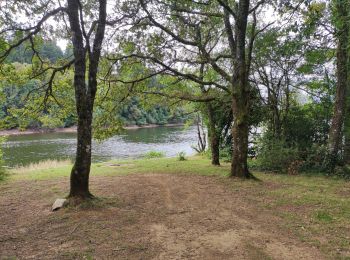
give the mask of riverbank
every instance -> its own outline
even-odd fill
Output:
[[[179,161],[175,158],[148,159],[120,161],[92,164],[90,191],[100,199],[77,208],[66,208],[53,213],[49,210],[55,198],[62,198],[68,194],[70,165],[70,161],[39,167],[13,169],[6,181],[0,184],[0,221],[5,228],[0,234],[0,259],[27,259],[97,259],[101,257],[111,259],[289,259],[346,259],[350,257],[350,183],[340,179],[335,179],[319,176],[293,176],[258,173],[254,173],[261,181],[244,181],[226,177],[230,170],[230,165],[225,163],[219,167],[210,165],[210,161],[200,156],[194,156],[185,161]]]
[[[0,130],[0,136],[7,136],[28,135],[36,134],[51,133],[75,133],[77,132],[77,128],[78,127],[74,126],[72,127],[62,128],[42,129],[28,129],[24,130],[14,129],[4,130]],[[180,123],[178,124],[172,124],[158,125],[154,124],[139,126],[135,125],[122,127],[126,130],[129,130],[147,128],[168,127],[175,127],[184,126],[184,124]]]

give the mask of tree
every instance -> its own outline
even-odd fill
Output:
[[[144,61],[158,73],[162,73],[176,77],[181,81],[191,81],[206,88],[209,95],[215,89],[224,92],[231,97],[232,111],[234,122],[232,129],[232,155],[231,176],[246,178],[252,177],[248,170],[247,162],[251,87],[249,80],[252,55],[255,37],[269,25],[264,25],[259,31],[257,27],[257,11],[266,1],[257,2],[252,8],[250,0],[241,0],[237,2],[225,1],[194,2],[180,1],[149,1],[139,0],[133,7],[138,10],[138,15],[132,21],[134,25],[131,29],[136,33],[126,40],[127,52],[112,59],[116,62],[125,59],[140,59]],[[210,73],[202,79],[199,71],[203,64],[207,71],[214,71],[217,76],[213,78]],[[248,17],[251,17],[251,26],[247,32]],[[154,28],[147,31],[146,28]]]
[[[39,54],[41,58],[46,59],[53,63],[57,62],[59,59],[63,58],[63,53],[61,49],[57,46],[56,42],[52,41],[51,41],[39,40],[41,41],[37,41],[38,51]],[[6,60],[6,62],[11,63],[15,62],[32,64],[30,63],[34,62],[32,60],[33,54],[33,50],[30,49],[30,43],[26,43],[26,44],[21,45],[14,49],[8,56]],[[14,39],[13,42],[16,42],[16,39]]]
[[[349,54],[348,47],[349,49],[350,18],[350,7],[348,1],[340,0],[334,0],[333,3],[333,21],[335,29],[335,36],[337,40],[336,62],[337,80],[336,92],[333,116],[332,118],[332,122],[329,133],[328,156],[325,161],[326,166],[330,172],[333,172],[335,167],[339,160],[339,153],[342,147],[343,131],[343,127],[346,109],[347,91],[349,81],[348,77],[349,65]]]
[[[76,105],[78,118],[77,149],[75,162],[71,174],[71,185],[69,197],[84,199],[92,197],[89,190],[89,178],[91,162],[92,128],[92,119],[94,102],[97,89],[97,71],[101,54],[102,45],[104,37],[107,16],[106,9],[106,0],[100,0],[99,5],[97,26],[91,50],[90,44],[91,30],[87,35],[84,31],[84,21],[78,17],[82,11],[78,0],[68,0],[68,14],[70,26],[72,33],[72,39],[75,71],[74,76],[74,84],[76,101]],[[84,39],[86,44],[84,47]],[[88,79],[86,83],[86,76]],[[88,62],[86,59],[88,56]]]
[[[14,1],[12,8],[8,8],[8,4],[0,4],[1,9],[0,16],[2,26],[1,31],[1,36],[11,37],[11,33],[21,32],[23,36],[7,45],[5,49],[0,55],[0,60],[4,61],[13,50],[25,42],[29,42],[34,57],[38,58],[40,65],[35,72],[35,77],[51,71],[51,75],[47,83],[42,86],[45,92],[44,104],[50,99],[55,99],[52,90],[56,74],[63,72],[74,64],[74,85],[76,105],[78,120],[77,148],[75,162],[71,174],[71,181],[69,198],[74,201],[80,201],[92,197],[89,188],[89,178],[91,161],[92,129],[92,121],[94,102],[97,89],[97,75],[104,37],[106,24],[113,24],[113,22],[107,22],[107,14],[106,12],[107,0],[99,0],[98,3],[90,5],[88,4],[83,5],[79,0],[67,0],[66,6],[57,7],[50,1],[31,2],[33,1],[21,2]],[[37,50],[35,39],[40,33],[44,34],[49,19],[53,18],[57,21],[68,16],[67,33],[70,35],[73,48],[73,59],[67,60],[57,66],[49,64],[42,60],[40,54]],[[32,25],[26,26],[16,20],[17,15],[24,11],[29,16],[30,22],[35,21]],[[39,8],[45,14],[38,20],[36,14]],[[91,17],[96,20],[85,20],[85,11]],[[95,8],[94,12],[89,12],[90,8]],[[86,26],[90,26],[88,30]]]

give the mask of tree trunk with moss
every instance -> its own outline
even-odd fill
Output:
[[[334,109],[329,135],[328,152],[325,162],[325,167],[329,172],[333,172],[338,162],[340,152],[342,148],[343,130],[345,113],[348,78],[348,71],[349,57],[348,53],[349,39],[349,5],[348,1],[340,0],[334,0],[335,10],[335,21],[337,44],[337,82]]]
[[[211,155],[212,159],[211,161],[212,165],[220,166],[220,134],[218,131],[215,120],[215,112],[211,104],[212,103],[206,103],[207,110],[208,116],[208,134],[210,143]]]
[[[350,87],[349,76],[348,77],[348,81],[346,93],[346,108],[344,124],[344,141],[343,154],[343,158],[344,164],[349,165],[350,165],[350,94],[349,96],[350,91]],[[348,69],[348,74],[349,72],[349,67]]]
[[[241,91],[240,96],[234,96],[232,109],[234,118],[234,123],[232,129],[232,155],[231,172],[231,176],[243,178],[250,178],[250,174],[248,168],[247,160],[248,154],[248,138],[249,134],[248,115],[248,100]]]
[[[231,176],[242,178],[250,178],[251,176],[248,170],[247,160],[248,158],[248,147],[249,125],[249,90],[248,75],[246,57],[246,34],[249,11],[249,0],[240,0],[238,4],[238,9],[235,28],[236,38],[236,54],[235,65],[234,67],[236,71],[232,84],[232,109],[234,121],[232,129],[232,153],[231,172]]]

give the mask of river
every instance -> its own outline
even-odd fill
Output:
[[[156,127],[154,128],[143,128],[126,130],[123,134],[117,135],[102,142],[93,141],[92,157],[94,162],[107,161],[113,159],[118,159],[139,158],[150,151],[157,151],[162,152],[168,157],[176,156],[179,152],[183,151],[188,155],[194,154],[194,150],[190,147],[198,142],[195,128],[193,127],[186,129],[183,127]],[[11,167],[18,165],[28,165],[28,164],[51,159],[61,160],[74,158],[76,146],[76,134],[72,133],[40,133],[27,135],[9,136],[3,147],[5,165]]]

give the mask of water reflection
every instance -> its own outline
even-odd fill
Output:
[[[159,127],[155,128],[148,128],[127,130],[125,133],[111,138],[102,142],[93,142],[93,161],[95,162],[113,159],[132,158],[139,158],[149,151],[154,150],[163,152],[169,157],[174,156],[181,151],[185,151],[189,155],[195,153],[190,146],[196,144],[196,132],[195,128],[184,129],[183,127]],[[22,165],[49,159],[61,159],[74,158],[76,143],[76,135],[71,133],[47,133],[43,134],[39,134],[16,136],[10,136],[4,146],[4,158],[7,166]]]

